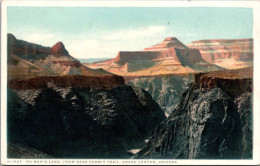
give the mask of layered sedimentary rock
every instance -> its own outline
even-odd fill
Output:
[[[129,77],[137,76],[135,77],[144,76],[154,76],[172,74],[180,74],[195,73],[205,71],[221,70],[221,67],[216,66],[206,62],[202,58],[198,49],[192,49],[187,47],[176,38],[174,37],[170,37],[165,39],[162,43],[157,44],[150,48],[146,48],[142,51],[120,51],[116,57],[116,58],[111,60],[93,63],[92,65],[87,65],[88,67],[93,68],[102,68],[110,72],[126,77],[131,76]]]
[[[250,74],[246,77],[242,78],[236,77],[243,71],[237,70],[232,72],[233,77],[220,77],[222,72],[212,74],[215,77],[210,79],[223,79],[214,86],[208,86],[204,88],[199,88],[205,84],[204,78],[209,76],[211,73],[197,76],[195,83],[190,85],[189,89],[184,93],[180,102],[177,107],[173,111],[169,118],[160,124],[152,134],[147,144],[135,157],[138,158],[153,158],[198,159],[229,159],[252,158],[252,109],[251,88],[242,89],[236,88],[236,92],[231,86],[225,86],[230,80],[235,88],[242,85],[248,87],[252,87],[252,82],[247,82],[246,84],[240,82],[241,79],[252,79]],[[244,69],[243,73],[250,73],[250,69]],[[207,81],[207,86],[211,81]]]
[[[160,43],[148,48],[146,48],[142,51],[120,51],[115,59],[111,59],[107,61],[96,62],[91,65],[87,64],[88,67],[93,68],[102,68],[112,73],[120,75],[130,84],[147,90],[152,96],[155,101],[159,103],[159,104],[166,113],[169,114],[179,101],[181,97],[181,92],[187,88],[187,83],[190,83],[193,79],[192,74],[201,72],[219,70],[224,68],[208,63],[202,58],[199,50],[186,47],[181,41],[174,37],[169,37]]]
[[[219,39],[215,39],[213,40],[205,40],[195,41],[187,45],[189,47],[195,49],[199,49],[201,54],[201,55],[205,61],[219,65],[225,68],[232,69],[241,68],[245,67],[252,66],[253,56],[253,39],[237,39],[229,40]]]
[[[62,158],[67,157],[100,158],[129,158],[128,150],[141,148],[144,144],[145,140],[158,123],[165,119],[164,113],[160,108],[157,103],[154,102],[149,94],[143,90],[129,86],[120,86],[111,90],[73,87],[60,87],[49,82],[48,87],[40,89],[14,90],[8,89],[8,143],[13,148],[13,143],[30,151],[23,156],[15,152],[11,148],[8,152],[8,157],[25,157],[29,154],[36,154],[29,157],[49,157],[49,156]]]
[[[176,50],[174,49],[180,50],[178,49],[186,50],[186,52],[192,53],[192,51],[190,50],[188,50],[188,48],[176,38],[172,37],[168,37],[170,38],[166,38],[163,42],[153,46],[153,47],[143,49],[145,50],[143,51],[120,51],[117,56],[115,60],[116,62],[125,63],[133,60],[144,59],[154,60],[163,58],[167,58],[171,57],[177,62],[179,61],[178,55],[180,56],[181,56],[181,51],[180,53],[179,51],[177,56]],[[194,51],[196,52],[194,56],[198,56],[197,50],[193,50],[194,53]],[[185,54],[182,54],[183,55],[185,56]]]
[[[77,60],[71,56],[67,50],[62,42],[59,42],[52,47],[46,47],[32,43],[21,40],[16,39],[12,34],[8,34],[8,77],[9,85],[13,88],[17,89],[32,88],[39,88],[46,87],[48,82],[52,81],[62,86],[61,83],[64,86],[72,85],[78,87],[97,87],[104,88],[106,87],[111,88],[115,87],[119,85],[124,85],[124,81],[122,77],[113,74],[101,69],[91,69],[83,65]],[[78,81],[81,80],[82,82]]]
[[[174,37],[169,37],[165,39],[164,38],[163,42],[162,42],[151,47],[143,49],[146,51],[155,51],[162,50],[172,47],[180,49],[187,49],[187,47],[180,41],[176,38]]]

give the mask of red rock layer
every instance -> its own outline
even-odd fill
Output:
[[[202,56],[206,61],[211,62],[215,62],[219,59],[232,59],[240,61],[252,61],[253,59],[253,39],[239,39],[229,40],[217,39],[215,40],[207,40],[195,41],[190,44],[187,45],[188,47],[201,50],[200,51]]]
[[[252,83],[253,71],[252,67],[248,68],[247,68],[232,70],[216,71],[207,73],[197,74],[195,76],[195,87],[193,88],[200,88],[201,90],[208,89],[212,89],[218,87],[222,89],[226,92],[232,97],[236,97],[247,91],[252,91],[253,87]]]
[[[61,42],[56,43],[52,48],[48,47],[45,47],[37,44],[31,43],[21,40],[17,40],[12,34],[8,34],[8,56],[9,62],[12,62],[12,55],[15,55],[31,62],[41,59],[45,59],[46,58],[50,55],[54,55],[56,57],[60,57],[65,56],[70,58],[66,61],[62,60],[53,60],[53,63],[59,63],[63,65],[74,67],[79,67],[80,62],[75,59],[69,55],[68,51],[65,48],[64,44]]]
[[[152,52],[138,51],[134,51],[130,52],[129,50],[129,52],[125,51],[126,52],[121,51],[121,53],[120,51],[115,59],[116,62],[124,63],[123,64],[132,60],[145,59],[151,59],[149,60],[155,59],[159,57],[160,57],[160,52]]]
[[[170,57],[177,62],[184,64],[184,65],[188,63],[193,63],[204,62],[204,61],[201,56],[199,50],[195,49],[185,49],[171,48],[166,49],[168,50],[154,51],[141,51],[123,52],[119,52],[115,60],[117,62],[119,62],[123,64],[127,62],[129,62],[133,60],[143,59],[147,59],[157,61],[161,59],[168,58]]]
[[[51,49],[51,54],[55,56],[59,56],[57,57],[62,56],[66,56],[67,55],[68,56],[69,55],[67,50],[65,48],[64,44],[61,42],[59,42],[55,44]]]
[[[123,63],[123,64],[132,60],[145,59],[153,60],[160,59],[168,58],[170,57],[177,62],[185,64],[186,63],[200,62],[204,62],[204,61],[201,57],[199,50],[195,49],[190,49],[188,48],[176,38],[174,37],[170,37],[168,38],[167,38],[161,43],[154,46],[153,47],[144,49],[144,51],[119,52],[115,60],[117,62]]]
[[[8,82],[8,86],[12,89],[17,90],[40,89],[47,88],[48,86],[49,81],[59,87],[77,87],[98,88],[104,88],[108,89],[116,87],[125,84],[124,81],[123,77],[115,76],[116,75],[96,76],[85,76],[76,75],[72,76],[49,76],[37,77],[25,80],[11,80]]]
[[[194,49],[177,49],[176,47],[175,52],[176,50],[176,54],[178,58],[181,63],[181,64],[185,65],[189,65],[193,63],[197,63],[204,62],[204,60],[203,60],[199,51],[200,50]],[[187,64],[188,63],[190,64]]]

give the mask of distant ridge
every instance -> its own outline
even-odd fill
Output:
[[[91,68],[102,68],[112,73],[124,76],[153,76],[172,74],[185,74],[209,71],[221,70],[222,68],[213,64],[208,63],[202,58],[199,50],[189,48],[180,41],[175,37],[168,37],[160,43],[148,48],[146,48],[142,51],[121,51],[117,54],[116,58],[110,60],[98,62],[91,64],[87,64],[85,65]]]
[[[56,43],[53,47],[45,47],[37,44],[31,43],[21,40],[16,39],[14,35],[8,33],[8,75],[9,85],[16,89],[37,88],[46,87],[49,82],[55,82],[62,86],[70,85],[82,87],[93,87],[110,88],[115,87],[120,85],[124,85],[124,79],[121,77],[109,72],[102,69],[92,69],[87,67],[83,65],[76,59],[72,57],[66,49],[64,45],[61,41]],[[76,80],[74,77],[80,78]],[[80,82],[81,79],[84,83]]]

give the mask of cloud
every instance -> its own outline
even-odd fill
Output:
[[[22,39],[29,42],[40,44],[48,46],[52,46],[56,41],[57,43],[58,38],[55,34],[51,33],[30,33],[32,34],[23,35]]]
[[[111,58],[115,57],[119,51],[137,51],[142,50],[147,47],[151,46],[162,41],[166,37],[168,37],[166,32],[167,28],[164,26],[150,26],[145,28],[131,29],[125,29],[117,31],[106,31],[102,33],[92,34],[83,33],[81,34],[71,34],[63,35],[56,33],[48,31],[38,29],[29,31],[32,33],[28,33],[28,31],[23,31],[23,33],[19,33],[13,34],[18,38],[26,41],[51,47],[52,46],[59,41],[63,42],[70,55],[76,58]]]
[[[83,58],[100,57],[102,53],[103,50],[100,45],[100,44],[101,43],[96,40],[89,39],[91,40],[85,39],[75,39],[73,40],[72,40],[65,45],[66,48],[73,57],[78,58]]]
[[[129,29],[131,30],[121,30],[117,32],[111,33],[103,36],[103,39],[106,40],[118,40],[124,38],[132,39],[134,38],[138,38],[147,37],[155,35],[162,33],[164,33],[166,31],[166,27],[164,26],[148,26],[150,27],[135,29],[136,30]]]
[[[71,40],[66,45],[67,49],[73,57],[78,58],[110,58],[115,57],[119,51],[138,51],[162,41],[166,37],[168,37],[166,33],[167,28],[164,26],[148,26],[150,27],[127,30],[120,30],[116,32],[114,31],[104,32],[100,34],[89,37],[86,39],[85,35],[79,35],[82,37]]]

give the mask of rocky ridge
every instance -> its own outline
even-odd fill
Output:
[[[181,101],[168,118],[158,126],[152,134],[147,144],[134,158],[157,158],[180,159],[231,159],[252,158],[252,123],[251,119],[252,115],[252,101],[251,97],[252,89],[248,88],[244,89],[237,89],[234,91],[226,89],[222,87],[217,86],[212,86],[205,88],[199,88],[202,83],[200,78],[203,78],[203,74],[198,76],[194,84],[191,84],[188,89],[183,94]],[[247,82],[247,87],[253,86],[251,82]],[[242,71],[231,71],[234,73],[239,73]],[[249,75],[248,75],[248,80],[253,78]],[[218,75],[222,75],[220,71]],[[233,83],[240,83],[237,81]],[[231,81],[234,79],[228,79]]]
[[[48,81],[53,81],[61,86],[65,86],[69,85],[81,87],[83,86],[90,87],[94,87],[111,88],[115,87],[119,85],[124,85],[124,79],[121,77],[101,69],[91,69],[83,65],[77,60],[71,56],[67,50],[62,42],[59,42],[52,47],[46,47],[32,43],[21,40],[16,39],[12,34],[8,34],[8,77],[9,85],[13,88],[18,89],[31,88],[39,88],[46,87]],[[84,80],[84,83],[80,82]]]

